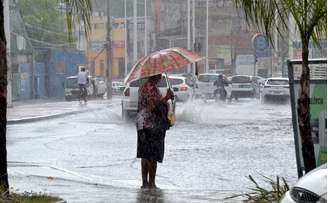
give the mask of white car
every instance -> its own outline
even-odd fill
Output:
[[[247,75],[235,75],[231,77],[232,89],[231,97],[236,99],[240,98],[251,97],[251,98],[255,96],[255,91],[254,84],[252,80],[252,77]]]
[[[219,74],[215,73],[201,73],[203,74],[199,74],[196,84],[195,94],[199,97],[212,98],[214,97],[214,92],[217,88],[214,84],[214,82],[218,80],[219,76]]]
[[[133,81],[127,84],[123,92],[123,95],[121,103],[122,107],[122,119],[125,120],[129,117],[130,114],[135,113],[137,112],[138,104],[138,92],[139,88],[143,83],[147,79],[138,79],[140,80]],[[167,77],[164,73],[161,80],[158,85],[157,85],[162,95],[166,95],[167,90],[168,88],[172,89],[170,82]],[[173,102],[173,110],[175,113],[175,99]]]
[[[289,82],[288,78],[276,77],[271,77],[273,78],[268,78],[264,84],[263,88],[261,90],[261,101],[265,102],[266,101],[270,99],[275,99],[273,100],[279,99],[283,99],[287,100],[289,98],[290,94],[289,86]]]
[[[113,94],[120,94],[124,91],[125,87],[123,82],[119,81],[113,81],[112,84],[112,90]]]
[[[193,84],[191,80],[187,78],[186,77],[174,75],[171,75],[167,77],[169,77],[170,83],[174,92],[175,97],[177,101],[186,101],[193,96]]]
[[[80,94],[80,90],[77,80],[78,82],[78,76],[68,76],[70,77],[66,77],[64,85],[65,96],[65,100],[68,101],[74,100],[78,99],[78,98]],[[95,90],[94,81],[92,77],[93,76],[88,76],[89,83],[86,86],[88,98],[89,97],[95,96]]]
[[[323,164],[325,165],[320,166],[306,174],[305,176],[301,177],[293,187],[287,192],[285,194],[280,203],[326,203],[327,201],[327,164]]]

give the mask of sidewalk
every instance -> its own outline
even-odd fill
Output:
[[[7,107],[7,125],[22,123],[38,121],[52,118],[56,118],[64,116],[71,115],[88,111],[93,111],[101,109],[112,105],[113,100],[91,100],[85,105],[84,103],[80,104],[76,101],[69,102],[61,100],[30,100],[26,101],[13,102],[13,107]]]

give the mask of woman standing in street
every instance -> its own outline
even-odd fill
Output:
[[[138,138],[137,145],[137,158],[141,158],[141,164],[142,184],[141,188],[157,188],[155,183],[155,179],[157,167],[157,162],[162,162],[164,155],[164,142],[166,130],[169,128],[167,117],[168,108],[167,105],[167,101],[173,98],[173,93],[169,88],[165,97],[162,96],[158,87],[157,86],[163,75],[159,74],[154,76],[149,77],[145,82],[139,89],[138,107],[137,120],[136,122]]]

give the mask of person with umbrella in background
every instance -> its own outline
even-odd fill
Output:
[[[144,78],[147,80],[139,87],[138,106],[136,122],[138,139],[137,140],[137,158],[141,158],[141,164],[142,184],[141,188],[156,188],[155,179],[157,168],[157,162],[162,162],[164,154],[164,141],[166,130],[170,128],[172,125],[171,121],[175,121],[170,116],[168,104],[168,100],[174,100],[174,95],[171,89],[168,89],[165,96],[163,98],[157,86],[162,77],[162,73],[175,71],[176,69],[181,68],[188,64],[200,61],[202,58],[190,51],[182,48],[170,48],[155,52],[143,57],[136,62],[125,79],[124,83],[126,84],[132,81]]]

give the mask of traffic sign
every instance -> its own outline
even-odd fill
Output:
[[[267,38],[262,34],[255,34],[252,39],[252,43],[254,48],[257,50],[264,50],[268,48],[269,46],[269,44]]]

